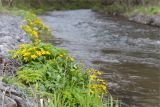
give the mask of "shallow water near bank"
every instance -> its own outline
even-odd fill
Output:
[[[101,77],[104,78],[108,81],[108,87],[110,91],[114,97],[120,99],[124,103],[124,107],[160,107],[160,84],[159,86],[160,78],[160,29],[155,27],[151,27],[146,25],[136,24],[128,21],[122,18],[115,18],[101,15],[90,10],[74,10],[72,11],[57,11],[48,13],[40,17],[46,24],[50,26],[53,31],[54,38],[51,42],[58,47],[66,49],[77,59],[81,60],[87,66],[102,70],[105,74]]]

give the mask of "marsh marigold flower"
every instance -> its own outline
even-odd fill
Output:
[[[27,52],[23,54],[24,57],[27,56],[31,55],[29,54],[31,53]]]
[[[36,51],[37,55],[40,56],[42,55],[41,51]]]
[[[32,32],[32,33],[35,39],[36,38],[37,40],[38,36],[38,33],[35,31]]]
[[[32,60],[33,59],[36,59],[38,57],[35,55],[31,55]]]
[[[74,59],[73,57],[72,57],[70,57],[70,61],[72,61],[73,63]]]
[[[90,75],[90,80],[93,81],[95,80],[97,76],[94,74],[92,75]]]

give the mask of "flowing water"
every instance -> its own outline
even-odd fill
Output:
[[[40,16],[46,24],[50,26],[53,31],[55,38],[50,41],[57,46],[68,50],[76,59],[83,61],[85,65],[90,66],[96,69],[99,69],[105,73],[101,78],[105,78],[108,82],[108,88],[114,97],[120,99],[124,103],[123,106],[126,107],[160,107],[160,28],[152,27],[146,25],[136,24],[128,21],[123,18],[119,18],[104,16],[94,12],[90,10],[75,10],[73,11],[61,11],[51,12],[45,15]]]

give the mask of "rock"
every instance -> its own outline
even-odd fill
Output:
[[[28,107],[28,106],[25,100],[20,97],[13,95],[10,97],[15,100],[17,104],[17,107]]]
[[[9,55],[7,53],[7,52],[12,49],[16,48],[18,45],[19,44],[24,43],[28,43],[29,41],[29,39],[23,31],[21,30],[20,25],[22,23],[23,23],[22,19],[20,17],[8,15],[2,14],[0,14],[0,54],[4,55],[5,56]]]
[[[160,27],[160,15],[157,15],[151,16],[138,14],[136,15],[135,15],[128,19],[131,21],[137,22],[138,23],[150,25]]]
[[[151,24],[152,22],[152,16],[142,15],[136,15],[132,17],[128,20],[130,20],[133,21],[144,24]]]
[[[17,91],[12,87],[5,84],[1,82],[0,83],[0,104],[2,104],[5,105],[3,107],[29,107],[29,106],[26,101],[26,100],[22,98],[21,99],[22,95],[19,91]],[[3,106],[1,105],[0,106],[1,107]]]
[[[153,16],[153,23],[151,23],[151,25],[160,27],[160,15],[156,15],[158,16]]]
[[[13,107],[17,107],[17,103],[11,98],[7,96],[5,96],[1,93],[3,92],[0,92],[0,107]],[[4,106],[2,106],[2,105],[3,105]]]

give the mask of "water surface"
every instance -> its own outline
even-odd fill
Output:
[[[50,26],[53,31],[55,38],[51,41],[58,47],[66,49],[77,59],[79,59],[85,63],[85,65],[93,67],[93,68],[102,70],[104,73],[103,77],[108,81],[108,87],[112,94],[115,98],[119,98],[123,102],[126,107],[160,107],[160,29],[155,27],[151,27],[146,25],[137,24],[128,21],[122,18],[115,18],[101,15],[90,10],[75,10],[73,11],[63,11],[51,12],[43,16],[40,16],[46,24]]]

